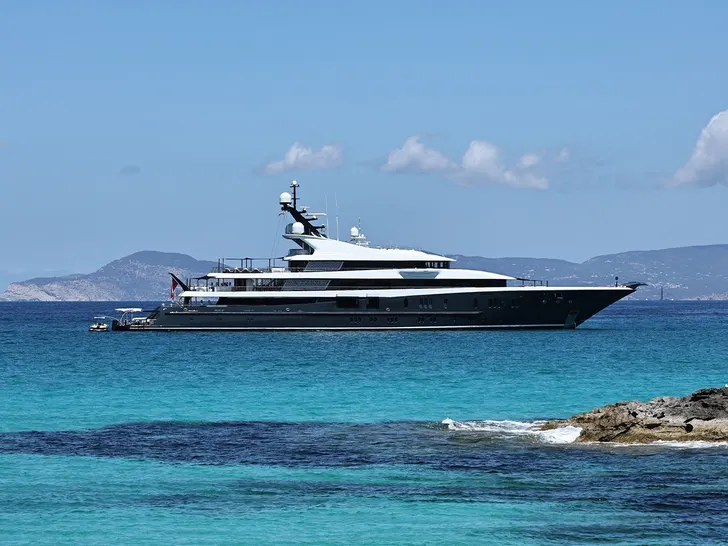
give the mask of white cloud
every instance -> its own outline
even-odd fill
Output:
[[[342,150],[340,146],[334,145],[326,145],[319,149],[302,146],[299,142],[295,142],[285,154],[283,160],[268,163],[262,170],[267,174],[277,174],[293,170],[315,170],[328,169],[342,164]]]
[[[443,153],[422,144],[417,136],[407,138],[403,145],[390,153],[386,162],[381,169],[390,172],[417,172],[421,173],[442,172],[452,179],[465,184],[480,183],[499,183],[515,187],[542,189],[548,189],[548,180],[529,171],[540,163],[540,158],[534,154],[526,154],[521,157],[516,170],[506,168],[500,161],[500,149],[487,141],[471,141],[460,163],[453,162]]]
[[[542,189],[548,189],[548,182],[546,178],[527,173],[507,169],[499,160],[500,150],[494,145],[485,141],[472,141],[464,155],[462,161],[461,178],[472,181],[481,181],[501,183],[515,187]],[[537,155],[525,154],[519,164],[526,164],[535,165],[538,161]],[[533,163],[535,157],[536,163]]]
[[[688,162],[675,173],[669,185],[691,185],[706,187],[718,184],[728,185],[728,110],[724,110],[713,117],[708,124],[704,127],[696,144],[692,155]]]
[[[564,163],[570,160],[571,156],[570,150],[567,148],[562,148],[556,158],[556,162],[560,163]]]
[[[445,155],[438,151],[427,147],[421,143],[418,136],[413,136],[406,139],[401,148],[397,148],[390,153],[386,163],[382,166],[382,170],[390,172],[415,171],[420,172],[443,171],[458,168]]]
[[[540,157],[535,154],[524,154],[519,161],[519,168],[525,170],[533,167],[537,165],[540,161]]]

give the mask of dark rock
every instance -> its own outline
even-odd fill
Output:
[[[576,415],[566,420],[549,422],[545,426],[552,428],[569,425],[583,429],[577,442],[603,442],[646,443],[659,440],[672,441],[728,441],[728,386],[721,388],[702,389],[683,398],[667,397],[656,398],[648,402],[631,401],[612,404],[584,413]]]

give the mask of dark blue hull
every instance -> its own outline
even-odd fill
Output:
[[[177,330],[353,330],[376,329],[476,329],[499,328],[574,328],[611,304],[634,292],[632,288],[606,288],[602,289],[529,290],[493,292],[436,294],[419,297],[344,297],[314,298],[298,301],[294,298],[278,303],[238,303],[221,298],[218,304],[160,306],[144,321],[133,324],[111,324],[114,330],[172,331]]]

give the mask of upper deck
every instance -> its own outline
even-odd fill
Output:
[[[408,287],[505,286],[508,281],[527,281],[492,272],[450,268],[455,259],[414,249],[372,247],[359,227],[351,228],[349,242],[327,238],[325,225],[316,225],[317,215],[297,206],[298,182],[291,182],[292,193],[282,193],[279,200],[283,213],[289,213],[295,221],[287,225],[283,237],[299,246],[285,256],[272,258],[221,258],[213,271],[196,279],[195,291],[216,291],[227,292],[307,289],[311,286],[333,288],[403,288]]]

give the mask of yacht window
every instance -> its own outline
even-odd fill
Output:
[[[448,307],[448,300],[446,297],[443,302],[444,308],[446,311]]]
[[[404,298],[404,308],[408,308],[408,298]]]
[[[357,298],[353,297],[336,297],[336,306],[339,308],[358,308],[359,306]]]
[[[473,306],[476,310],[478,307],[478,300],[479,299],[475,298],[473,300]]]
[[[368,297],[367,300],[366,308],[371,309],[379,309],[379,297]]]

